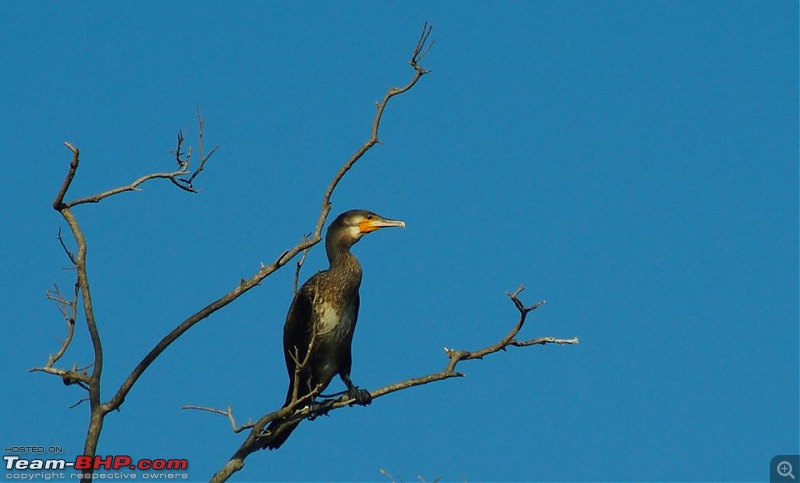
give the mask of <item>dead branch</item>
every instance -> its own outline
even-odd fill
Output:
[[[74,179],[80,163],[80,150],[69,142],[65,142],[65,146],[73,153],[67,174],[53,203],[53,208],[60,213],[68,225],[77,246],[76,254],[68,250],[60,232],[58,238],[60,243],[73,265],[77,273],[74,299],[68,302],[57,289],[48,294],[48,298],[56,303],[68,323],[68,335],[56,354],[49,357],[45,366],[32,368],[29,372],[42,372],[59,376],[65,385],[79,385],[89,392],[88,398],[82,399],[76,405],[86,400],[90,402],[90,421],[84,445],[83,454],[91,456],[95,454],[105,415],[115,408],[102,403],[100,387],[103,364],[103,347],[97,322],[94,314],[86,264],[87,244],[82,230],[72,211],[73,207],[87,203],[96,203],[111,196],[129,191],[138,191],[140,185],[152,179],[165,178],[175,181],[179,176],[188,173],[189,165],[188,159],[182,161],[177,171],[166,173],[155,173],[144,176],[127,185],[68,202],[64,199]],[[79,294],[83,303],[81,308],[85,317],[94,355],[94,363],[80,371],[76,364],[71,371],[57,368],[53,365],[63,356],[73,339],[75,321],[77,317],[77,302]],[[183,138],[181,133],[176,156],[180,161]],[[195,191],[190,181],[183,184],[182,188],[188,191]],[[207,156],[203,155],[201,165],[212,155],[216,148]],[[200,117],[200,128],[202,136],[203,123]]]
[[[201,160],[197,169],[191,175],[189,170],[191,157],[191,147],[186,155],[181,151],[184,140],[183,133],[179,131],[177,147],[174,153],[178,162],[178,170],[170,172],[153,173],[140,177],[129,184],[89,196],[76,199],[65,204],[69,208],[86,203],[97,203],[106,198],[122,193],[132,191],[141,191],[140,185],[153,179],[168,179],[174,184],[183,190],[195,193],[197,192],[193,185],[194,180],[204,168],[207,161],[217,150],[219,146],[215,146],[208,155],[204,154],[202,146],[204,131],[204,121],[198,107],[197,112],[199,128],[198,134]],[[65,143],[74,153],[73,159],[68,176],[69,182],[66,181],[54,203],[54,207],[63,202],[63,198],[77,170],[79,151],[69,143]],[[190,178],[181,177],[190,173]]]
[[[486,356],[505,350],[510,346],[521,347],[550,344],[579,344],[579,338],[566,339],[543,337],[520,342],[515,338],[523,327],[529,313],[546,303],[542,301],[526,307],[518,297],[525,287],[521,286],[513,293],[506,293],[519,312],[519,319],[511,331],[496,343],[475,351],[444,349],[448,356],[448,362],[445,368],[438,372],[394,383],[370,392],[373,401],[377,398],[405,389],[455,377],[463,377],[463,373],[454,371],[461,360],[482,359]],[[337,409],[354,404],[355,399],[345,394],[339,398],[328,400],[316,405],[302,407],[299,403],[292,406],[302,409],[282,415],[288,408],[265,415],[254,424],[248,437],[221,470],[212,477],[211,482],[226,481],[232,474],[243,468],[245,457],[265,446],[274,435],[262,430],[268,422],[281,416],[288,423],[308,419],[312,419]],[[220,414],[227,414],[219,410],[211,410]]]
[[[52,367],[63,355],[69,346],[73,338],[77,313],[77,302],[79,291],[79,285],[76,280],[74,287],[74,291],[71,300],[67,300],[61,293],[57,285],[55,283],[53,290],[49,291],[46,296],[49,300],[54,301],[66,322],[68,327],[67,335],[57,353],[49,357],[46,367]]]
[[[59,226],[57,237],[60,244],[62,248],[70,260],[74,268],[76,262],[74,254],[68,249],[63,239],[62,234],[62,230]]]
[[[194,191],[192,183],[195,178],[202,172],[208,159],[216,152],[220,145],[216,145],[207,155],[204,152],[203,136],[204,132],[204,124],[205,122],[201,115],[200,108],[197,106],[197,115],[199,126],[199,132],[198,147],[201,160],[195,172],[187,179],[179,180]],[[188,168],[188,159],[186,165]]]
[[[74,154],[70,163],[68,172],[56,197],[52,205],[55,210],[59,211],[63,203],[63,199],[73,180],[79,163],[79,149],[68,142],[64,142],[65,146]]]
[[[261,269],[251,279],[241,282],[237,288],[214,303],[220,306],[206,307],[211,311],[202,318],[217,310],[257,284],[266,277],[294,258],[297,254],[314,246],[320,241],[323,227],[331,210],[330,198],[341,180],[354,165],[361,158],[376,144],[380,142],[379,137],[380,124],[386,107],[391,99],[408,91],[415,86],[420,79],[429,72],[419,65],[419,61],[429,50],[433,43],[427,44],[431,28],[426,22],[408,64],[415,70],[411,80],[402,87],[391,87],[380,101],[376,103],[377,110],[372,122],[370,136],[340,168],[331,181],[323,196],[321,210],[314,230],[309,238],[282,253],[271,265],[262,265]],[[212,481],[224,481],[243,467],[245,458],[250,454],[263,446],[264,442],[261,434],[265,425],[274,418],[287,416],[289,412],[268,419],[269,414],[261,418],[252,429],[247,439],[219,472],[213,476]],[[193,321],[187,320],[182,325],[187,324],[184,331],[201,319]],[[289,410],[293,404],[277,412],[279,413]]]
[[[70,143],[64,143],[73,154],[68,172],[52,205],[65,219],[76,241],[77,253],[70,252],[59,235],[62,246],[77,270],[76,291],[70,315],[66,300],[56,291],[52,297],[64,314],[69,314],[74,327],[77,299],[80,295],[94,354],[94,363],[81,371],[76,366],[70,371],[53,367],[70,345],[72,329],[68,331],[67,339],[44,367],[31,369],[61,376],[65,384],[77,384],[87,389],[90,395],[78,402],[89,401],[91,418],[82,454],[91,456],[95,454],[104,418],[110,412],[120,407],[135,384],[156,358],[190,328],[235,300],[302,253],[295,274],[295,290],[307,251],[321,241],[323,228],[331,210],[331,196],[346,174],[379,140],[380,123],[390,99],[409,91],[428,72],[418,64],[435,43],[429,40],[431,27],[426,23],[409,62],[414,71],[412,78],[403,87],[391,87],[376,105],[377,110],[372,121],[369,137],[336,172],[323,195],[320,212],[313,232],[291,248],[284,251],[270,264],[263,264],[251,278],[243,279],[230,291],[188,317],[160,340],[131,371],[110,399],[103,403],[100,398],[100,385],[103,366],[103,348],[96,320],[94,316],[86,266],[87,243],[71,209],[79,204],[94,203],[124,192],[140,190],[139,186],[152,179],[166,179],[185,191],[197,192],[192,182],[203,170],[207,161],[217,151],[217,145],[206,155],[203,144],[204,121],[198,108],[199,138],[198,149],[200,161],[193,173],[190,169],[192,147],[183,152],[184,135],[179,132],[174,154],[178,167],[176,171],[147,174],[129,184],[68,202],[63,202],[79,166],[80,151]],[[202,410],[226,416],[235,433],[250,429],[248,436],[231,458],[213,477],[211,481],[224,481],[243,467],[247,456],[261,448],[275,436],[264,428],[271,421],[281,419],[288,423],[313,418],[354,403],[347,395],[318,404],[310,404],[321,390],[319,386],[300,398],[296,391],[289,404],[279,410],[263,415],[258,421],[237,425],[230,406],[225,410],[196,406],[184,406],[184,409]],[[482,358],[511,346],[520,347],[552,343],[563,344],[577,344],[579,339],[560,339],[546,337],[524,341],[515,339],[525,322],[528,313],[540,306],[543,302],[526,308],[519,299],[523,287],[508,295],[521,314],[515,328],[497,343],[476,351],[445,350],[448,356],[448,364],[442,371],[385,386],[371,393],[373,399],[414,386],[463,375],[455,370],[459,361]],[[307,354],[293,375],[299,383],[299,374],[309,358]]]
[[[66,221],[76,242],[77,254],[69,253],[77,272],[77,283],[83,303],[82,309],[85,315],[94,354],[91,374],[48,367],[37,368],[43,372],[60,375],[67,384],[79,384],[88,389],[91,415],[83,453],[90,456],[94,455],[105,415],[121,406],[130,390],[155,359],[170,345],[194,325],[238,298],[301,253],[319,243],[323,227],[331,209],[330,199],[338,184],[358,160],[377,143],[380,123],[386,107],[392,98],[410,90],[426,72],[417,63],[426,50],[425,45],[430,29],[427,24],[410,62],[416,73],[410,81],[401,88],[391,88],[377,105],[377,111],[373,120],[370,136],[336,173],[323,196],[322,207],[312,234],[293,247],[283,252],[271,264],[262,263],[260,269],[248,279],[242,279],[236,287],[187,318],[161,339],[132,370],[111,398],[103,403],[100,398],[100,384],[103,365],[103,347],[94,315],[86,266],[87,244],[80,226],[71,209],[82,204],[99,202],[106,198],[129,191],[137,191],[142,184],[153,179],[167,179],[183,190],[197,192],[192,183],[204,168],[207,161],[216,152],[217,146],[206,155],[203,144],[204,123],[198,109],[198,121],[200,125],[199,151],[201,159],[198,168],[190,175],[192,148],[183,151],[184,136],[179,132],[174,154],[178,167],[175,171],[149,174],[136,179],[132,183],[68,202],[63,201],[74,178],[80,162],[80,151],[70,143],[64,143],[73,154],[68,172],[52,205]],[[275,417],[285,417],[294,411],[296,406],[317,395],[318,389],[307,396],[296,398],[294,402],[276,413]],[[266,417],[253,425],[259,434],[270,419]]]
[[[370,136],[364,143],[345,163],[334,176],[323,196],[322,207],[314,230],[311,235],[293,247],[284,251],[270,264],[262,264],[259,270],[249,278],[240,280],[239,284],[227,293],[187,318],[168,334],[162,338],[150,352],[144,357],[123,382],[115,395],[105,405],[109,411],[119,407],[135,383],[158,356],[178,338],[196,324],[227,305],[257,285],[267,277],[285,265],[301,252],[310,248],[320,242],[323,228],[331,209],[330,197],[340,181],[358,160],[378,142],[379,126],[388,102],[394,97],[408,91],[428,72],[417,64],[417,59],[426,46],[418,44],[410,63],[416,72],[411,80],[401,88],[390,88],[378,106],[372,125]]]
[[[85,398],[82,398],[75,403],[68,407],[71,409],[72,409],[89,400],[89,398]]]
[[[233,432],[238,433],[246,429],[252,428],[254,424],[251,419],[247,421],[249,422],[241,426],[237,426],[233,413],[232,408],[229,404],[225,411],[219,409],[199,406],[185,405],[181,409],[188,410],[197,410],[206,411],[218,414],[225,415],[228,419],[231,425]]]

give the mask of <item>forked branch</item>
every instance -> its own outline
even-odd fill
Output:
[[[42,372],[59,376],[66,385],[78,384],[89,392],[88,397],[80,400],[76,405],[87,400],[90,404],[90,420],[84,445],[83,455],[94,456],[105,416],[111,409],[108,404],[101,401],[101,378],[103,367],[103,347],[99,329],[94,314],[86,262],[88,246],[81,227],[72,211],[75,206],[87,203],[96,203],[106,198],[128,191],[137,191],[140,185],[152,179],[167,178],[175,182],[176,179],[183,184],[182,188],[188,191],[194,191],[191,182],[216,148],[207,156],[201,153],[201,165],[188,181],[177,178],[189,172],[189,158],[182,160],[177,171],[166,173],[156,173],[144,176],[127,185],[68,202],[64,200],[74,179],[80,164],[80,150],[67,141],[65,146],[73,153],[67,174],[53,202],[53,208],[61,214],[69,227],[77,247],[76,253],[68,250],[59,230],[58,240],[76,271],[75,291],[72,299],[68,300],[61,294],[57,287],[46,296],[55,302],[68,324],[67,336],[56,353],[50,356],[45,366],[32,368],[30,372]],[[75,322],[77,318],[78,302],[79,297],[82,302],[82,310],[85,317],[94,355],[93,363],[83,369],[79,369],[76,364],[69,370],[55,367],[55,363],[65,354],[73,339]],[[179,135],[178,148],[176,152],[180,154],[183,137]],[[202,138],[203,121],[199,118]]]

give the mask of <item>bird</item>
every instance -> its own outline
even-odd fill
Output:
[[[350,210],[341,214],[330,224],[326,235],[325,246],[330,268],[318,272],[306,281],[296,293],[288,311],[283,330],[283,350],[290,383],[283,408],[304,397],[298,408],[313,404],[314,398],[328,386],[337,374],[347,388],[346,394],[361,405],[368,405],[371,401],[370,393],[354,385],[350,377],[352,362],[351,347],[358,316],[360,301],[359,290],[362,279],[362,270],[358,260],[349,249],[365,235],[385,227],[405,227],[405,221],[385,218],[368,210]],[[282,445],[298,425],[299,421],[288,422],[282,418],[272,421],[267,429],[272,435],[265,444],[264,448],[277,449]]]

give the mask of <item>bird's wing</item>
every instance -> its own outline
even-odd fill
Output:
[[[289,310],[284,327],[283,349],[290,382],[287,397],[287,403],[291,400],[295,378],[295,371],[299,363],[303,362],[310,344],[314,317],[312,305],[313,297],[314,279],[313,277],[296,293]],[[298,391],[298,396],[304,395],[304,388],[307,384],[302,384]]]
[[[359,292],[356,292],[354,302],[354,307],[353,326],[353,330],[351,334],[351,342],[352,340],[352,335],[355,331],[355,328],[357,323],[360,306],[360,296]]]
[[[358,318],[360,303],[360,296],[357,291],[353,303],[353,308],[354,310],[351,329],[343,346],[343,350],[339,351],[339,373],[348,378],[351,372],[352,364],[352,342]]]

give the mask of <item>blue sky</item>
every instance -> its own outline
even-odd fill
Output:
[[[529,2],[343,3],[116,3],[111,7],[60,3],[0,3],[0,47],[3,53],[0,123],[3,246],[2,445],[58,445],[81,452],[88,408],[67,409],[84,394],[51,376],[25,372],[55,352],[66,328],[44,293],[54,282],[67,289],[74,279],[55,234],[66,225],[50,206],[68,166],[67,139],[82,149],[82,163],[68,198],[93,194],[172,167],[169,151],[179,128],[194,142],[196,105],[206,118],[206,143],[221,145],[190,195],[164,182],[75,210],[89,243],[88,267],[106,358],[104,393],[106,399],[153,344],[186,317],[236,285],[313,229],[324,188],[340,165],[366,139],[377,99],[413,74],[406,64],[424,20],[433,24],[436,45],[422,64],[433,72],[386,110],[379,144],[349,173],[333,197],[333,214],[360,207],[405,220],[408,228],[375,233],[354,248],[364,267],[361,314],[354,347],[353,380],[370,389],[444,368],[443,346],[472,350],[496,342],[516,321],[516,311],[503,293],[525,283],[524,301],[549,301],[533,314],[520,337],[581,337],[580,345],[515,349],[461,366],[467,377],[408,390],[302,425],[281,450],[252,455],[238,481],[388,481],[380,467],[401,479],[477,481],[755,481],[768,479],[768,462],[775,454],[798,453],[798,9],[792,1]],[[233,408],[241,422],[279,407],[286,392],[280,333],[292,290],[293,270],[289,267],[192,329],[154,364],[130,394],[120,412],[108,416],[98,453],[148,458],[189,458],[192,478],[208,479],[242,441],[221,416],[180,410],[186,404]],[[92,360],[83,319],[63,366]],[[302,278],[327,265],[319,246],[309,254]]]

